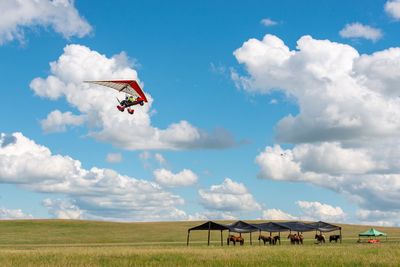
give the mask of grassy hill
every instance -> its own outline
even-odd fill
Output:
[[[115,243],[160,244],[166,243],[167,244],[185,245],[186,241],[187,229],[201,223],[202,222],[160,222],[126,223],[87,221],[61,220],[12,220],[8,221],[0,221],[0,245],[3,244],[15,245],[20,244],[88,244],[92,243],[105,244]],[[342,233],[344,242],[352,242],[358,238],[358,233],[369,229],[371,226],[357,225],[350,225],[342,224]],[[390,240],[396,240],[400,241],[400,228],[394,227],[375,227],[375,228],[388,234]],[[205,243],[207,239],[207,231],[195,231],[191,233],[191,243],[195,244],[200,243]],[[220,233],[216,231],[211,234],[211,240],[217,243],[220,241]],[[309,233],[304,233],[306,239],[313,243],[314,232]],[[247,243],[249,239],[249,234],[242,234]],[[253,241],[257,238],[257,233],[252,233]],[[282,233],[282,240],[286,240],[286,233]],[[228,232],[224,231],[224,240],[226,239]]]
[[[374,227],[389,234],[389,241],[378,244],[360,244],[356,242],[358,233],[367,230],[370,226],[350,225],[342,224],[343,244],[336,244],[314,245],[313,233],[305,233],[306,241],[304,246],[290,245],[285,234],[282,234],[282,246],[258,246],[257,233],[253,233],[253,247],[248,244],[249,234],[243,235],[246,241],[244,247],[220,246],[220,233],[216,231],[211,235],[212,243],[211,247],[207,246],[207,231],[200,231],[191,233],[191,246],[186,247],[186,239],[187,229],[201,222],[175,222],[123,223],[88,221],[52,220],[20,220],[18,221],[0,221],[0,266],[267,266],[399,266],[400,258],[400,228],[382,227]],[[228,233],[224,232],[224,241]]]

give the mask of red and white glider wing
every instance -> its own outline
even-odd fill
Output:
[[[148,102],[146,97],[144,93],[138,83],[134,80],[112,80],[108,81],[86,81],[84,82],[100,85],[114,89],[120,92],[124,92],[125,93],[133,96],[142,98],[145,102]]]

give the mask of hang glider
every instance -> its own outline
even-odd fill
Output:
[[[122,113],[127,107],[127,111],[131,114],[135,111],[129,107],[140,104],[139,105],[143,106],[148,101],[143,91],[139,85],[136,80],[110,80],[106,81],[86,81],[84,82],[99,85],[100,85],[117,90],[118,92],[122,92],[126,94],[126,98],[121,101],[117,98],[119,104],[117,107]]]

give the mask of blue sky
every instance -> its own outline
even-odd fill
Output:
[[[238,218],[243,219],[304,219],[399,225],[400,162],[396,160],[400,146],[396,138],[399,127],[398,77],[400,1],[384,1],[289,1],[201,1],[195,2],[173,1],[69,1],[27,1],[5,0],[0,6],[8,15],[0,19],[1,125],[0,181],[0,218],[62,218],[134,221]],[[115,93],[103,87],[82,84],[87,79],[139,79],[151,100],[150,104],[130,116],[115,109]],[[115,161],[106,159],[114,154]]]

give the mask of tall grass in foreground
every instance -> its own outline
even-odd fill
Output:
[[[93,247],[89,246],[75,247],[9,247],[0,249],[0,266],[268,266],[399,266],[400,244],[396,243],[387,243],[385,244],[351,244],[316,246],[294,246],[286,245],[282,246],[208,247],[161,247],[109,246]]]

